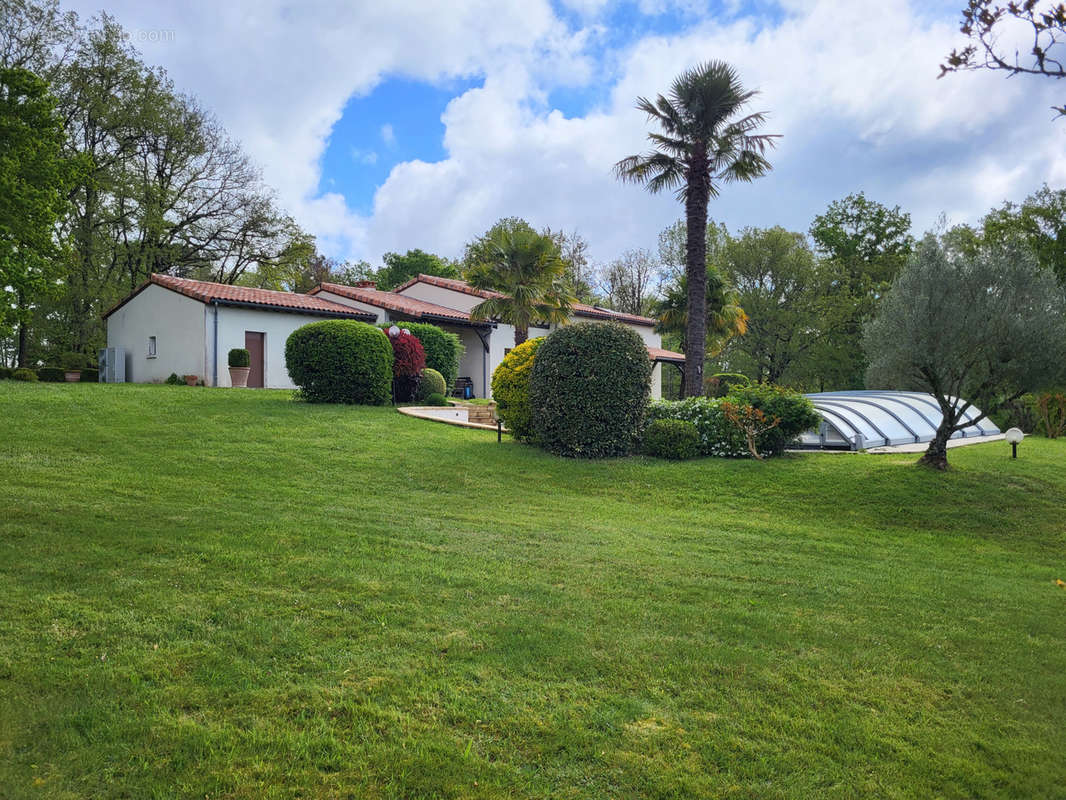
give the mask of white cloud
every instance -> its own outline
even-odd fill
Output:
[[[200,96],[246,146],[290,210],[330,254],[378,260],[384,251],[420,247],[452,255],[500,216],[521,215],[538,225],[581,229],[599,259],[610,259],[626,248],[654,246],[657,231],[681,214],[677,202],[616,182],[610,168],[620,157],[645,148],[646,121],[633,107],[635,97],[665,91],[678,72],[711,56],[735,64],[745,84],[763,90],[754,107],[771,111],[766,130],[784,135],[772,157],[775,172],[751,185],[726,187],[710,212],[732,226],[784,224],[801,230],[832,200],[857,190],[911,211],[919,228],[931,225],[942,209],[958,221],[975,217],[1007,197],[1021,198],[1044,180],[1066,182],[1066,155],[1047,107],[1062,101],[1054,82],[976,73],[937,78],[939,61],[958,41],[956,10],[939,19],[920,0],[857,3],[852,0],[786,0],[775,24],[762,17],[697,18],[676,36],[649,36],[600,57],[604,30],[592,25],[574,32],[556,18],[547,0],[364,3],[202,2],[181,8],[119,0],[111,10],[131,30],[173,30],[170,40],[138,43],[149,61],[165,65],[179,86]],[[443,114],[445,160],[397,164],[377,192],[370,216],[358,216],[337,193],[319,194],[321,155],[349,97],[366,95],[387,75],[423,80],[484,76],[484,84],[453,99]],[[610,87],[604,106],[571,120],[545,103],[554,87],[591,85]],[[604,12],[602,0],[566,0],[569,7],[590,18]]]
[[[368,150],[357,148],[352,148],[351,153],[352,159],[359,164],[368,165],[373,165],[377,163],[378,155],[376,151]]]
[[[387,123],[382,125],[380,131],[381,138],[384,143],[390,147],[395,145],[396,139],[393,126]]]

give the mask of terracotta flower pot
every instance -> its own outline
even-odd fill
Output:
[[[200,377],[196,375],[184,375],[184,380],[188,386],[196,386]]]
[[[250,371],[250,367],[228,367],[229,371],[232,387],[237,388],[246,388]]]
[[[65,382],[80,382],[81,374],[81,370],[66,370],[64,374]]]

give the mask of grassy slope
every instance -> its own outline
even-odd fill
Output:
[[[130,386],[2,384],[0,397],[0,797],[697,797],[1046,797],[1066,793],[1066,594],[1053,580],[1064,576],[1066,443],[1029,440],[1013,462],[1001,443],[951,451],[955,470],[940,476],[912,466],[913,456],[805,455],[762,464],[708,460],[678,464],[641,459],[588,463],[559,460],[488,434],[410,419],[387,409],[319,407],[290,402],[287,393]]]

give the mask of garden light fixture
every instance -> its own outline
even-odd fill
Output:
[[[1024,437],[1022,430],[1016,427],[1012,427],[1005,432],[1005,438],[1007,442],[1011,444],[1012,450],[1012,458],[1017,458],[1017,445],[1022,442]]]

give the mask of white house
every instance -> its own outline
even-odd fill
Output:
[[[514,327],[503,323],[471,319],[470,310],[493,293],[478,290],[459,280],[420,275],[391,292],[379,290],[370,281],[356,287],[324,283],[306,294],[259,290],[152,274],[151,279],[106,313],[108,346],[125,350],[127,381],[136,382],[161,381],[172,373],[199,375],[208,386],[230,386],[226,360],[230,348],[246,347],[253,356],[249,387],[294,388],[284,365],[284,344],[290,332],[317,319],[332,317],[350,318],[373,323],[414,321],[429,322],[458,335],[465,348],[458,375],[470,379],[476,397],[489,396],[492,372],[514,344]],[[595,320],[618,321],[634,329],[645,343],[654,364],[652,397],[661,397],[661,363],[683,365],[684,355],[662,349],[654,320],[577,303],[570,321]],[[549,334],[550,328],[530,327],[530,338]]]

